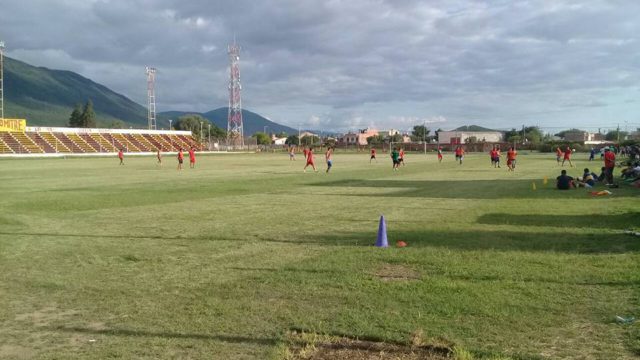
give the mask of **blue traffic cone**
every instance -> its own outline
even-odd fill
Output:
[[[386,224],[385,220],[384,215],[381,215],[379,225],[378,234],[376,243],[375,247],[388,247],[388,241],[387,237]]]

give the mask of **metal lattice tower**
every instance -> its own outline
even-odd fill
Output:
[[[3,86],[4,79],[3,70],[4,72],[3,61],[4,51],[5,45],[3,41],[0,41],[0,119],[4,119],[4,84]]]
[[[150,130],[157,130],[156,119],[156,111],[155,88],[155,80],[156,68],[150,67],[146,67],[147,80],[148,100],[148,126]]]
[[[240,47],[236,44],[234,39],[234,43],[228,47],[228,52],[230,63],[229,101],[228,118],[228,134],[229,144],[244,146],[242,109],[241,102],[241,89],[240,76],[239,59]]]

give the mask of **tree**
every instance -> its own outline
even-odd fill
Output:
[[[278,138],[284,138],[288,137],[288,134],[286,132],[282,131],[276,134],[277,139]]]
[[[125,124],[122,120],[113,120],[108,126],[109,128],[114,129],[120,129],[125,128],[126,125]]]
[[[581,134],[585,132],[586,131],[582,130],[576,128],[572,128],[570,129],[561,131],[554,135],[564,139],[568,133],[576,133]]]
[[[270,145],[271,143],[271,138],[267,133],[261,132],[257,132],[253,134],[252,137],[256,138],[257,144],[260,145]]]
[[[91,100],[89,99],[85,104],[85,105],[82,112],[81,119],[81,127],[88,128],[95,128],[96,126],[96,115],[93,109],[93,104]]]
[[[384,143],[385,141],[385,140],[384,136],[379,134],[380,135],[376,135],[368,137],[367,138],[367,143],[370,145],[379,145]]]
[[[219,127],[214,124],[210,124],[211,125],[210,131],[208,135],[209,135],[214,139],[225,139],[227,136],[227,132],[226,130]],[[209,125],[209,124],[205,124],[208,126]],[[207,126],[207,131],[208,129],[208,127]]]
[[[525,141],[533,143],[538,143],[542,141],[543,135],[540,129],[536,125],[531,127],[525,127],[524,130],[517,130],[513,128],[509,131],[505,131],[505,140],[508,142],[520,142]],[[523,136],[523,131],[524,133],[524,139]]]
[[[180,130],[191,131],[193,135],[196,139],[201,139],[201,128],[204,134],[208,130],[209,121],[199,115],[195,114],[188,114],[182,116],[177,120],[173,126],[176,130]]]
[[[614,130],[607,132],[605,136],[605,140],[612,141],[624,140],[628,134],[629,133],[625,131]]]
[[[288,136],[285,142],[285,144],[290,145],[297,145],[299,144],[299,140],[298,135],[291,135],[289,136]]]
[[[69,121],[69,127],[82,127],[82,106],[79,102],[75,107],[70,116]]]
[[[430,131],[426,126],[422,125],[416,125],[413,127],[412,136],[412,140],[415,141],[421,141],[426,140],[427,136],[429,135]]]
[[[398,143],[403,142],[403,135],[399,134],[397,134],[390,136],[389,139],[391,142]]]

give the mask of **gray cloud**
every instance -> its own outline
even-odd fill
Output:
[[[473,123],[504,128],[525,122],[551,127],[561,122],[568,126],[603,127],[613,121],[635,121],[640,103],[627,101],[636,94],[640,77],[640,25],[635,18],[640,6],[636,1],[473,1],[363,0],[314,2],[289,0],[255,2],[251,1],[105,0],[71,0],[61,1],[27,0],[7,3],[0,14],[0,37],[7,42],[8,55],[39,65],[76,71],[127,95],[139,103],[145,104],[144,65],[158,66],[158,103],[160,110],[207,110],[226,105],[227,62],[226,47],[235,35],[243,49],[241,61],[244,106],[285,124],[342,129],[360,126],[403,127],[427,119],[439,119],[438,128]]]

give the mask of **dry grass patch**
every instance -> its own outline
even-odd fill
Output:
[[[402,265],[392,264],[385,264],[375,272],[375,276],[379,277],[383,281],[387,282],[392,281],[405,281],[420,280],[420,274],[416,271],[408,267]]]

